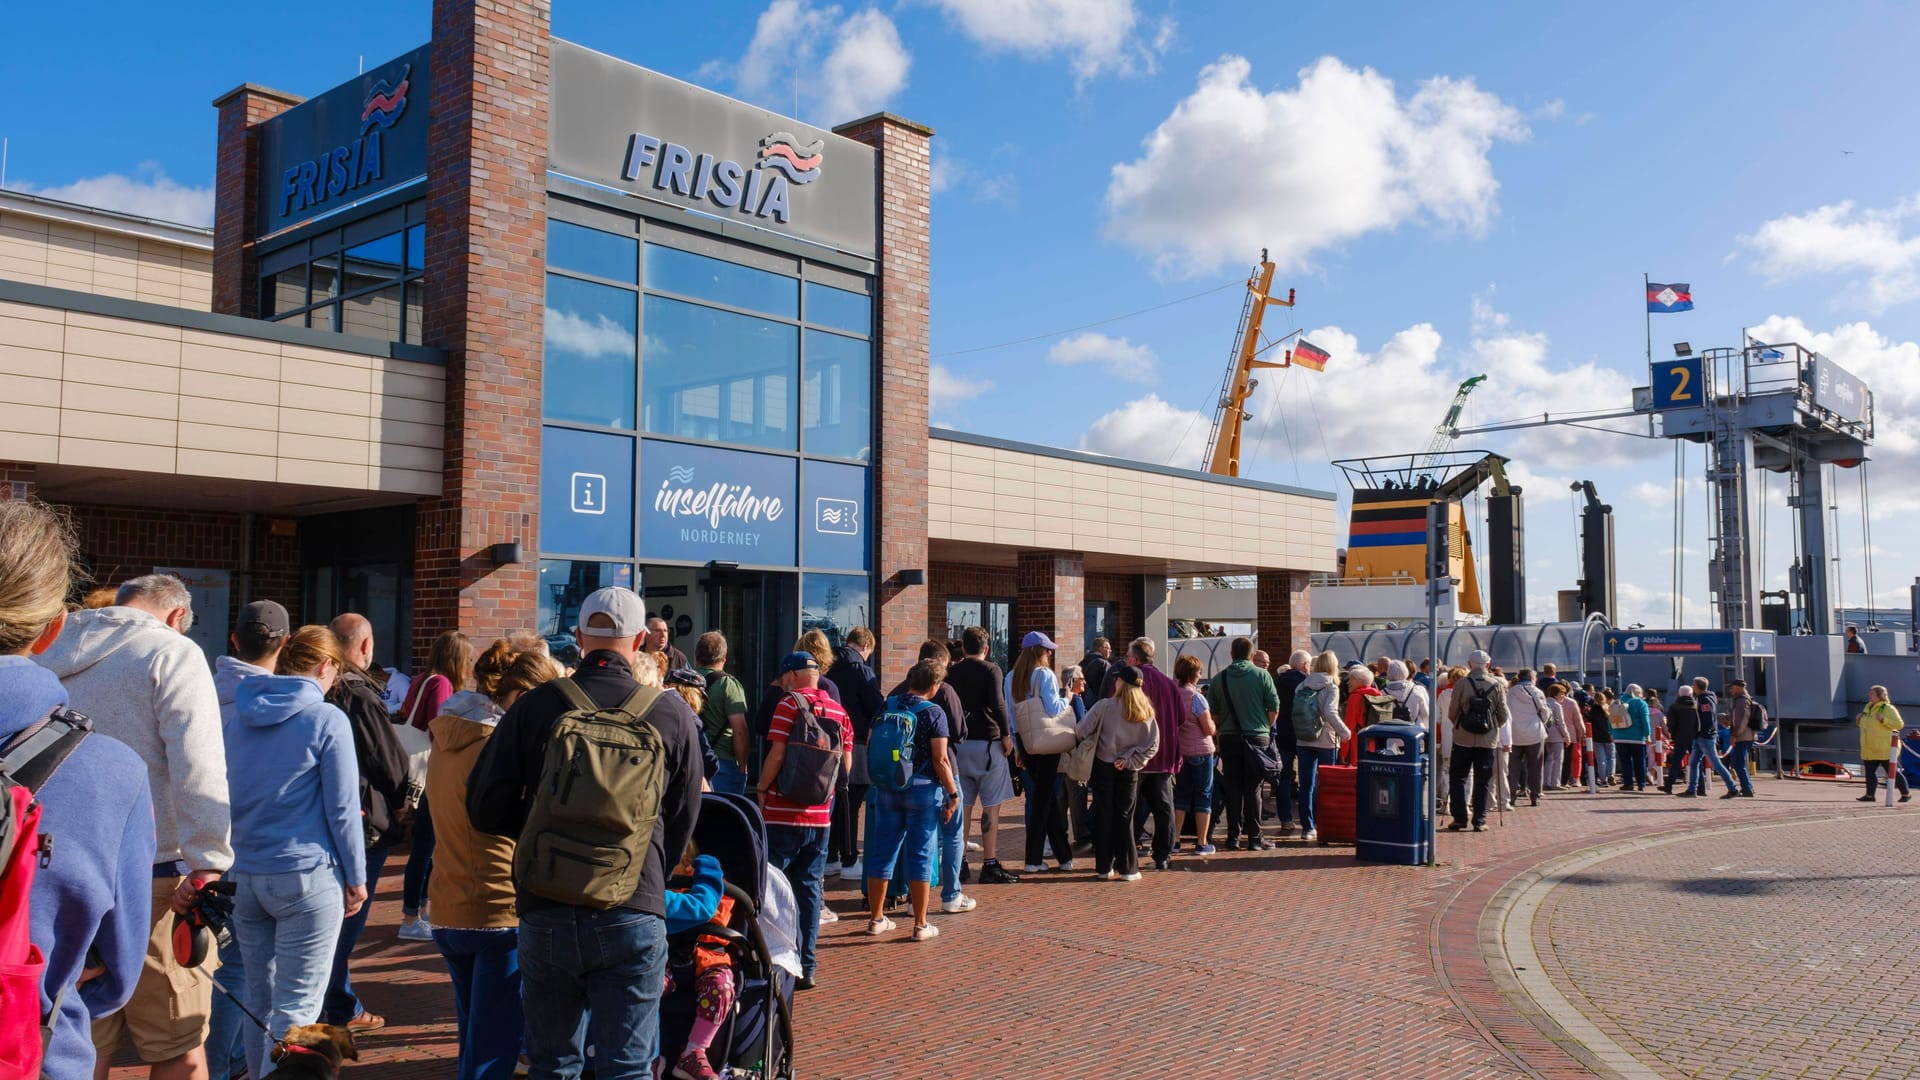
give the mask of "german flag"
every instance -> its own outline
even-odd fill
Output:
[[[1307,341],[1303,337],[1289,353],[1290,364],[1304,367],[1319,372],[1323,372],[1329,356],[1327,352]]]

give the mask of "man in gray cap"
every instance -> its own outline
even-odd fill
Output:
[[[1446,719],[1454,728],[1453,747],[1449,771],[1451,831],[1462,831],[1469,826],[1467,783],[1472,778],[1471,827],[1477,832],[1484,830],[1496,746],[1501,728],[1509,722],[1505,685],[1486,671],[1491,658],[1481,650],[1470,655],[1468,676],[1454,686]]]

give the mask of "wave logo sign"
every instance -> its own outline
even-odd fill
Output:
[[[772,168],[782,174],[793,184],[808,184],[819,178],[823,161],[824,140],[817,140],[802,144],[794,134],[779,130],[761,139],[756,168]]]
[[[376,81],[365,100],[361,117],[361,133],[365,134],[375,128],[390,129],[407,107],[411,65],[404,66],[399,78],[391,85],[384,78]]]
[[[853,536],[858,535],[860,530],[858,505],[855,501],[836,498],[821,497],[816,499],[815,526],[816,532]]]
[[[675,466],[670,468],[668,474],[670,481],[676,484],[686,484],[691,483],[695,476],[695,469],[690,466]]]

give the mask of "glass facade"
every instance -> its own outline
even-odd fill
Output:
[[[425,288],[424,203],[413,203],[306,237],[260,255],[259,302],[262,318],[386,341],[421,344]]]
[[[857,626],[871,627],[873,623],[870,579],[864,575],[808,574],[804,579],[801,602],[801,631],[821,629],[836,647],[844,642],[846,632]]]

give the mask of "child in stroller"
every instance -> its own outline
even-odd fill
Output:
[[[668,891],[668,984],[661,1000],[661,1064],[682,1078],[732,1077],[736,1080],[791,1080],[793,972],[768,942],[781,940],[777,923],[783,909],[791,920],[791,900],[781,909],[766,859],[765,827],[756,805],[744,796],[709,791],[705,793],[693,840],[700,855],[681,867],[694,872],[687,892]]]

